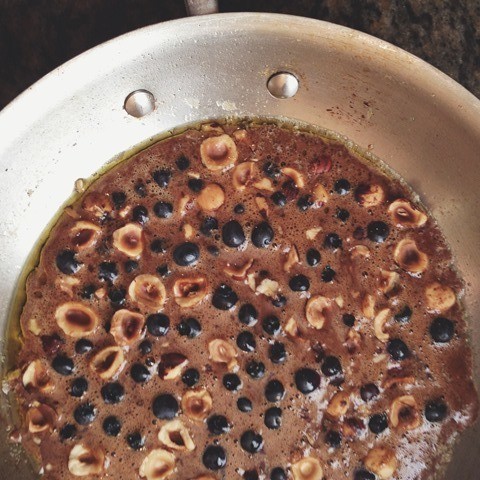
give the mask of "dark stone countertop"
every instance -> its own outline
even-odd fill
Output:
[[[80,53],[104,41],[142,26],[185,16],[185,6],[180,0],[0,0],[0,109],[26,88],[52,69]],[[458,81],[480,98],[480,0],[298,0],[294,1],[278,0],[220,0],[220,12],[247,11],[278,12],[321,19],[363,31],[388,41],[426,60]]]

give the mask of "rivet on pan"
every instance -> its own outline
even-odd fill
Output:
[[[141,89],[131,92],[126,98],[124,104],[124,108],[127,113],[133,117],[140,118],[152,112],[155,108],[155,99],[152,93],[146,90]]]
[[[299,82],[295,75],[291,73],[287,72],[277,72],[270,77],[267,82],[267,88],[271,95],[277,98],[284,99],[293,97],[297,93],[299,86]]]

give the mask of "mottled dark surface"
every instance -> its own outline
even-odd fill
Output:
[[[23,90],[52,69],[76,55],[104,41],[142,26],[185,16],[185,9],[182,0],[0,0],[0,109]],[[294,1],[278,0],[220,0],[220,11],[251,11],[274,12],[306,16],[344,25],[366,32],[386,40],[428,61],[461,83],[480,98],[480,0],[298,0]]]

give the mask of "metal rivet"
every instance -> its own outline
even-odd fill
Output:
[[[133,117],[140,118],[152,112],[155,108],[155,99],[152,93],[146,90],[141,89],[131,92],[126,98],[124,104],[124,108],[127,113]]]
[[[283,99],[290,98],[294,96],[297,92],[299,87],[299,82],[295,75],[291,73],[287,72],[277,72],[271,76],[268,80],[267,85],[268,90],[272,96]]]

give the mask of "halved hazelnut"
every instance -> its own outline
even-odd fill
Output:
[[[286,272],[290,272],[291,268],[295,265],[299,263],[299,258],[298,251],[295,245],[293,245],[289,250],[283,263],[283,270]]]
[[[209,170],[216,171],[223,170],[231,167],[236,163],[238,155],[235,143],[229,135],[225,134],[222,135],[208,138],[203,141],[200,147],[200,153],[202,162]]]
[[[143,335],[144,331],[145,319],[143,315],[137,312],[133,312],[126,309],[122,309],[115,312],[112,318],[110,332],[118,345],[123,346],[131,345],[138,341]]]
[[[71,299],[73,296],[73,288],[80,284],[80,280],[74,277],[65,275],[61,275],[55,279],[55,286],[61,291],[67,294]]]
[[[29,409],[26,414],[26,423],[28,424],[28,428],[29,432],[35,434],[45,432],[52,432],[56,421],[57,415],[55,411],[47,405],[38,403]]]
[[[301,337],[301,333],[297,322],[294,317],[290,317],[286,324],[285,325],[284,329],[287,334],[288,335],[293,338],[297,339]]]
[[[157,310],[162,307],[166,299],[166,291],[164,285],[156,276],[148,274],[141,274],[134,279],[129,286],[128,291],[129,296],[140,306],[148,310]]]
[[[148,480],[162,480],[168,477],[175,471],[176,461],[175,456],[170,452],[164,449],[153,449],[145,458],[140,466],[139,473],[142,478],[146,478]]]
[[[235,369],[238,365],[236,358],[238,354],[234,346],[233,346],[228,342],[224,340],[220,339],[215,339],[209,342],[209,357],[212,361],[226,364],[228,369],[231,371]]]
[[[367,469],[378,476],[381,480],[387,480],[392,477],[396,470],[398,465],[398,462],[396,458],[395,453],[391,448],[384,446],[375,447],[370,450],[364,460],[364,464]]]
[[[385,200],[385,194],[384,190],[380,185],[376,184],[368,185],[362,184],[357,187],[355,191],[355,198],[359,205],[363,207],[368,208],[376,206],[382,204]]]
[[[346,414],[350,406],[351,402],[350,397],[350,393],[346,392],[347,391],[343,391],[335,394],[330,401],[328,406],[326,412],[331,418],[337,419]]]
[[[273,184],[271,180],[267,178],[261,178],[263,179],[257,181],[253,183],[253,187],[254,187],[259,190],[265,190],[263,191],[273,192],[274,190]]]
[[[289,167],[281,168],[281,172],[288,177],[292,179],[297,188],[302,188],[306,185],[305,184],[303,176],[300,172],[293,168]]]
[[[28,331],[30,331],[34,336],[39,336],[42,331],[39,321],[36,317],[32,317],[27,321],[27,325]]]
[[[390,337],[389,334],[384,331],[384,327],[391,315],[391,310],[388,308],[384,308],[375,316],[374,321],[374,329],[375,335],[377,339],[383,342],[387,342]]]
[[[375,307],[376,301],[374,296],[370,294],[365,294],[363,297],[361,306],[362,308],[362,312],[365,317],[369,319],[373,319],[375,314]]]
[[[129,223],[113,232],[113,246],[119,251],[132,258],[138,257],[143,252],[144,244],[141,226],[135,223]]]
[[[389,418],[391,426],[396,429],[407,430],[415,429],[421,425],[421,418],[418,411],[418,407],[415,398],[411,395],[404,395],[394,399],[390,407],[389,414]]]
[[[396,200],[390,204],[388,211],[395,225],[399,227],[421,227],[427,222],[427,215],[422,212],[407,199],[402,198]]]
[[[77,221],[74,225],[70,230],[71,238],[71,242],[74,248],[80,251],[94,246],[101,232],[101,228],[93,223],[86,221]]]
[[[190,277],[180,278],[175,281],[173,289],[176,303],[181,307],[185,308],[192,307],[198,304],[206,297],[208,284],[205,276],[197,276],[195,277]]]
[[[182,226],[182,230],[186,239],[188,240],[192,239],[195,235],[195,229],[189,224],[187,223]]]
[[[349,249],[350,254],[350,258],[353,260],[359,258],[369,258],[370,256],[370,251],[368,247],[364,245],[356,245]]]
[[[162,426],[158,435],[159,441],[168,448],[175,450],[186,451],[192,451],[196,448],[188,430],[179,419],[175,419],[168,422]]]
[[[105,461],[105,456],[103,452],[100,448],[91,448],[81,444],[76,444],[69,453],[68,468],[71,474],[75,476],[82,476],[97,475],[103,473]]]
[[[258,294],[262,294],[270,298],[276,298],[279,292],[279,284],[277,281],[265,278],[256,287],[255,292]]]
[[[419,250],[414,240],[410,239],[403,239],[396,245],[394,252],[394,260],[400,267],[408,272],[416,274],[424,272],[427,268],[429,263],[427,255]]]
[[[248,161],[237,165],[233,171],[232,176],[232,181],[234,188],[238,191],[243,191],[249,185],[253,183],[255,178],[257,174],[257,168],[254,162]]]
[[[425,288],[425,294],[427,306],[427,309],[432,312],[441,313],[446,311],[450,309],[456,302],[456,297],[455,293],[452,288],[446,285],[443,285],[438,282],[434,282]]]
[[[256,195],[255,200],[259,213],[264,217],[268,217],[270,210],[267,201],[262,195]]]
[[[23,385],[27,389],[34,389],[40,391],[44,393],[48,393],[54,390],[55,386],[54,382],[51,379],[48,369],[41,360],[38,359],[31,362],[27,367],[23,375],[22,380]]]
[[[202,210],[209,211],[216,211],[224,204],[225,200],[225,194],[222,187],[215,183],[210,183],[203,188],[199,194],[197,198],[198,204]]]
[[[332,302],[329,298],[319,295],[311,297],[307,302],[306,307],[306,317],[309,324],[316,329],[322,329],[324,326],[332,306]]]
[[[399,282],[400,276],[398,272],[385,270],[381,269],[379,276],[377,280],[378,288],[382,293],[387,294],[393,291],[397,287]]]
[[[296,462],[291,465],[291,469],[294,480],[322,480],[323,476],[323,470],[318,459],[309,456],[302,459]]]
[[[96,329],[99,323],[99,317],[92,309],[78,302],[67,302],[57,307],[55,314],[55,318],[58,325],[64,332],[66,335],[74,337],[81,337],[93,333]]]
[[[248,138],[248,134],[247,130],[243,129],[241,129],[234,131],[233,134],[232,134],[235,139],[240,141],[241,140],[245,140]]]
[[[113,204],[110,198],[106,194],[102,194],[98,192],[92,192],[84,197],[82,204],[82,208],[87,211],[92,213],[96,218],[102,218],[109,214],[113,209]]]
[[[124,354],[122,349],[117,346],[112,346],[101,349],[91,360],[90,365],[91,370],[103,379],[109,379],[116,375],[123,366],[124,364]]]
[[[310,229],[308,229],[305,231],[306,237],[308,240],[314,240],[321,231],[323,230],[322,227],[314,227]]]
[[[223,270],[225,274],[238,281],[242,281],[246,278],[248,270],[253,266],[254,260],[250,259],[241,265],[239,266],[228,263]]]
[[[327,191],[323,185],[321,184],[317,184],[313,189],[313,197],[315,202],[320,206],[328,202],[329,196]]]
[[[159,377],[163,380],[172,380],[177,378],[181,375],[182,371],[189,362],[187,358],[182,354],[173,352],[171,353],[166,353],[161,355],[160,361],[158,365],[158,373]]]
[[[190,419],[201,422],[207,418],[211,411],[213,403],[212,398],[208,391],[204,389],[199,390],[189,390],[182,396],[181,404],[183,413]]]

